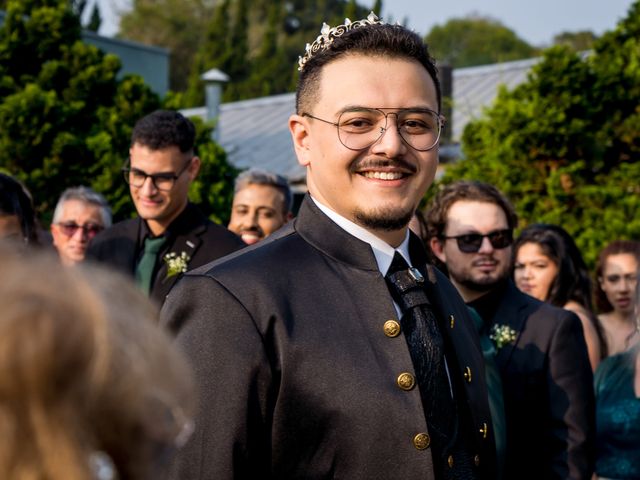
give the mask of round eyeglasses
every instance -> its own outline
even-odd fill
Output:
[[[370,108],[358,107],[341,112],[336,123],[316,117],[308,113],[303,113],[302,115],[337,127],[338,137],[343,146],[351,150],[357,151],[365,149],[373,145],[380,140],[388,129],[388,118],[391,114],[396,117],[396,127],[401,138],[410,146],[418,151],[429,151],[437,145],[444,125],[444,117],[433,110],[421,108],[398,109],[388,108]],[[387,113],[383,110],[394,110]]]

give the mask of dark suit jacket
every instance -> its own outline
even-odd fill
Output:
[[[187,206],[167,229],[168,241],[158,256],[154,278],[150,294],[151,298],[162,304],[167,294],[180,276],[167,277],[167,266],[162,257],[169,252],[174,252],[179,256],[184,250],[190,258],[188,265],[189,270],[203,265],[211,261],[233,252],[245,246],[240,238],[225,228],[212,222],[202,214],[196,206],[187,203]],[[103,231],[92,240],[88,248],[86,258],[106,264],[128,275],[133,277],[143,248],[145,236],[148,230],[143,220],[139,218],[122,221]]]
[[[194,369],[200,392],[200,410],[194,435],[178,457],[174,479],[209,480],[272,478],[285,479],[433,479],[431,449],[419,450],[413,445],[415,435],[428,430],[418,388],[404,392],[395,383],[400,372],[414,372],[404,335],[393,338],[384,335],[383,323],[398,316],[370,246],[343,231],[306,198],[296,220],[263,242],[185,275],[170,293],[161,314],[161,322],[175,332]],[[464,378],[464,397],[459,407],[470,409],[474,428],[468,435],[477,455],[481,478],[491,478],[495,463],[492,431],[482,434],[491,423],[478,338],[461,298],[445,277],[426,264],[426,255],[416,236],[411,239],[412,264],[419,265],[433,291],[432,301],[437,314],[444,316],[460,367],[450,373]]]
[[[505,479],[545,479],[591,479],[594,460],[595,412],[592,374],[580,320],[572,313],[537,300],[521,292],[509,280],[501,297],[491,323],[507,325],[519,333],[515,343],[497,349],[496,362],[502,375],[507,433],[507,443]]]

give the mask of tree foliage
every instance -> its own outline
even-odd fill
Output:
[[[204,104],[204,86],[199,77],[210,68],[218,68],[232,77],[224,92],[224,102],[292,91],[297,77],[297,59],[304,51],[305,44],[317,36],[323,22],[333,25],[342,24],[346,15],[353,20],[365,17],[371,8],[361,6],[353,0],[219,0],[215,1],[195,0],[133,0],[131,10],[122,17],[120,28],[123,37],[154,45],[168,47],[171,51],[171,88],[181,94],[182,106],[189,107]],[[382,1],[376,1],[375,8],[382,9]]]
[[[591,49],[598,37],[592,31],[579,31],[575,32],[563,32],[553,37],[553,45],[565,45],[577,52],[585,51]]]
[[[435,25],[426,36],[425,40],[429,47],[431,55],[441,63],[445,63],[457,68],[487,64],[529,58],[534,55],[536,50],[499,21],[491,18],[475,15],[462,18],[455,18],[448,21],[443,25]]]
[[[496,101],[481,118],[466,127],[462,141],[464,160],[448,168],[442,181],[446,183],[462,178],[483,180],[497,186],[513,201],[521,218],[521,227],[537,221],[560,224],[573,234],[588,263],[593,265],[598,250],[611,240],[623,238],[640,238],[640,112],[640,1],[636,1],[615,30],[606,34],[594,44],[594,53],[582,57],[567,46],[556,46],[545,51],[542,61],[532,69],[528,81],[511,91],[501,90]]]
[[[133,214],[133,206],[120,171],[127,156],[132,128],[140,117],[161,106],[160,100],[138,76],[116,77],[121,65],[118,57],[103,54],[95,47],[81,41],[79,18],[66,0],[8,0],[4,24],[0,28],[0,169],[21,179],[32,192],[38,212],[48,220],[60,194],[65,188],[82,184],[89,185],[107,196],[117,218]],[[193,188],[193,198],[202,201],[205,212],[215,218],[224,218],[229,209],[232,186],[228,176],[236,173],[227,165],[224,153],[210,138],[211,127],[198,123],[203,175]]]
[[[202,0],[131,0],[132,9],[123,15],[120,21],[120,32],[119,36],[149,45],[165,47],[170,50],[170,88],[176,91],[184,91],[187,85],[190,68],[203,38],[211,13],[210,1]]]

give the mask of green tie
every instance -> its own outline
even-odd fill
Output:
[[[506,424],[501,376],[495,361],[496,350],[494,344],[488,335],[483,321],[479,314],[474,308],[467,305],[469,311],[479,334],[481,346],[485,363],[485,371],[486,381],[489,392],[489,403],[494,431],[498,464],[497,473],[497,479],[502,478],[502,474],[505,462],[506,444]]]
[[[154,269],[156,264],[158,254],[166,242],[166,237],[162,236],[156,238],[146,237],[144,244],[144,252],[136,268],[135,275],[135,283],[144,293],[148,295],[150,291]]]

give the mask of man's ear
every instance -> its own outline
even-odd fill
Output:
[[[310,147],[309,124],[306,118],[296,114],[290,116],[289,121],[289,127],[292,137],[295,153],[301,166],[308,166],[310,162]]]
[[[444,246],[441,240],[436,237],[431,237],[429,241],[430,248],[435,256],[442,262],[446,264],[446,255],[444,252]]]
[[[190,179],[190,181],[194,181],[196,178],[198,174],[201,167],[201,161],[199,157],[196,156],[192,157],[191,162],[188,168],[188,172]]]

